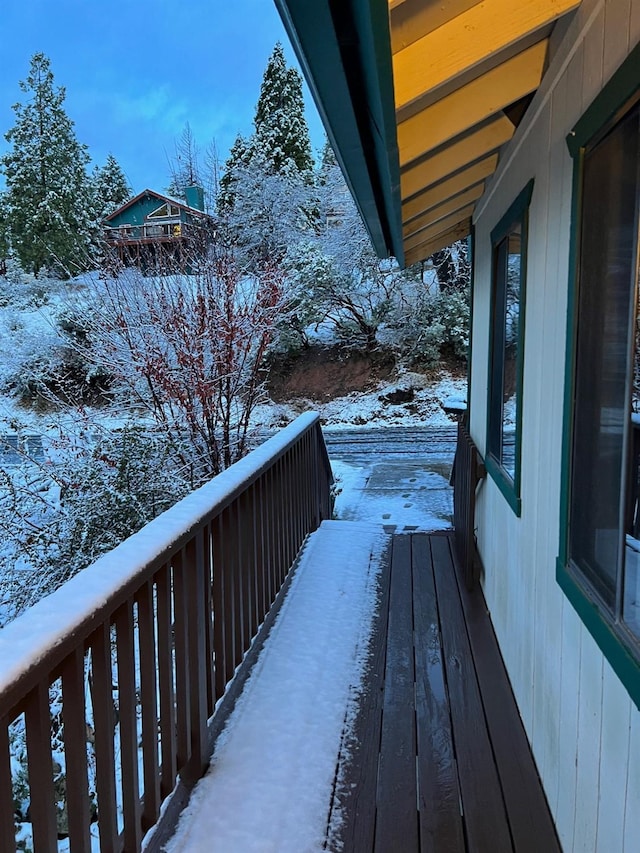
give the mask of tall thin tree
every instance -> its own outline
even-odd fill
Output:
[[[42,52],[32,56],[29,74],[19,85],[21,90],[27,97],[24,103],[16,103],[13,107],[17,122],[4,136],[12,148],[0,159],[0,165],[6,181],[6,204],[11,224],[11,245],[23,268],[37,275],[43,267],[55,267],[58,272],[75,273],[88,265],[95,216],[91,208],[91,197],[86,169],[89,159],[86,147],[77,141],[73,122],[64,111],[65,89],[55,85],[49,59]]]
[[[282,45],[277,43],[265,69],[255,113],[254,124],[255,130],[254,145],[271,165],[274,171],[279,172],[293,165],[300,172],[311,169],[313,164],[308,126],[305,118],[301,76],[296,69],[287,66]]]

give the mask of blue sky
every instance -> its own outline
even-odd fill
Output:
[[[30,57],[39,50],[49,56],[56,83],[66,87],[66,112],[75,123],[77,139],[88,146],[93,161],[101,165],[111,151],[123,168],[135,192],[148,187],[163,191],[169,179],[167,158],[188,121],[199,146],[206,147],[214,139],[222,161],[238,132],[251,133],[253,113],[266,63],[276,41],[282,41],[289,63],[296,62],[272,0],[151,0],[120,0],[116,3],[97,3],[90,0],[22,0],[4,3],[0,23],[0,153],[8,148],[3,135],[15,123],[11,105],[24,98],[17,83],[28,75]],[[323,131],[309,95],[305,89],[307,112],[314,152],[322,146]]]

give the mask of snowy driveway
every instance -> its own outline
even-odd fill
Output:
[[[455,449],[456,426],[448,427],[430,427],[334,430],[323,430],[336,482],[335,516],[342,520],[382,523],[387,531],[415,530],[426,531],[440,530],[452,527],[453,497],[449,479]]]

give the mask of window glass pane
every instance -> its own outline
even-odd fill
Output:
[[[518,395],[519,345],[520,296],[521,274],[521,239],[522,229],[519,222],[505,242],[507,246],[507,260],[504,321],[505,325],[504,336],[504,359],[502,401],[502,450],[501,463],[511,478],[515,480],[516,440],[516,422]]]
[[[492,347],[491,380],[489,423],[489,451],[496,460],[501,462],[503,455],[502,447],[504,376],[505,319],[505,308],[507,265],[507,239],[503,239],[494,249],[493,313],[492,324],[493,328]]]
[[[628,396],[631,343],[629,339],[635,305],[635,275],[636,211],[638,155],[637,108],[588,153],[584,159],[579,268],[578,321],[570,522],[570,557],[581,572],[588,578],[611,609],[615,610],[616,592],[621,567],[620,550],[622,539],[621,521],[625,502],[622,497],[624,439],[629,420]]]
[[[622,606],[624,620],[635,635],[640,637],[640,306],[638,302],[640,295],[638,287],[638,272],[636,269],[636,312],[634,334],[633,377],[628,458],[629,462],[627,486],[625,567],[624,576],[624,590]]]

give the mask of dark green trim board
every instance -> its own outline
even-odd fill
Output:
[[[534,184],[534,179],[531,179],[521,191],[497,224],[491,232],[491,242],[493,246],[500,242],[511,230],[513,225],[524,218],[526,212],[530,205]]]
[[[474,301],[475,295],[476,265],[476,241],[475,226],[472,222],[471,231],[468,238],[468,246],[470,269],[469,308],[469,339],[467,351],[467,424],[469,431],[471,428],[471,400],[472,378],[473,338]]]
[[[602,129],[615,121],[619,111],[632,106],[634,100],[640,96],[640,42],[631,52],[611,79],[597,96],[566,138],[570,154],[575,158],[580,150],[589,142],[593,142]]]
[[[569,284],[567,302],[566,344],[565,367],[565,383],[563,405],[563,419],[560,512],[559,559],[565,566],[568,558],[568,539],[570,478],[573,423],[574,382],[576,362],[575,342],[577,335],[577,287],[579,264],[578,254],[580,219],[580,212],[582,205],[582,177],[583,153],[581,149],[574,160],[572,184],[572,196],[569,257]]]
[[[640,656],[638,639],[632,636],[622,620],[616,616],[617,609],[604,601],[585,574],[572,562],[570,552],[571,495],[573,442],[576,399],[579,390],[576,384],[578,328],[580,305],[582,208],[583,204],[583,178],[585,154],[590,151],[617,125],[619,120],[640,100],[640,43],[634,49],[584,113],[565,140],[573,160],[573,173],[569,267],[563,427],[559,534],[559,553],[556,565],[556,579],[567,598],[626,689],[632,701],[640,709]]]
[[[526,324],[526,295],[528,251],[528,218],[534,183],[532,178],[524,187],[491,232],[491,323],[489,339],[489,380],[487,410],[485,463],[487,471],[496,484],[515,515],[520,518],[522,508],[521,493],[522,402]],[[514,456],[514,477],[509,473],[494,452],[493,437],[497,427],[495,420],[500,409],[500,435],[502,444],[502,396],[505,365],[504,358],[504,343],[496,342],[497,326],[501,325],[504,336],[505,313],[496,318],[498,290],[499,285],[506,293],[507,281],[499,283],[497,271],[500,245],[519,225],[521,229],[521,247],[518,338],[517,342],[515,439]],[[498,346],[501,350],[499,357],[495,350]],[[499,392],[499,405],[495,400]]]
[[[521,517],[522,505],[522,501],[519,492],[519,482],[517,491],[514,481],[507,475],[502,467],[495,458],[486,451],[484,461],[487,472],[493,480],[509,506],[517,517]]]
[[[640,710],[640,664],[631,644],[625,641],[622,627],[606,616],[596,597],[581,582],[560,557],[556,565],[556,580],[594,640],[618,677],[627,690],[632,701]]]
[[[333,148],[377,252],[382,258],[391,254],[404,266],[400,196],[400,173],[396,131],[388,8],[385,0],[274,0],[302,68]]]

